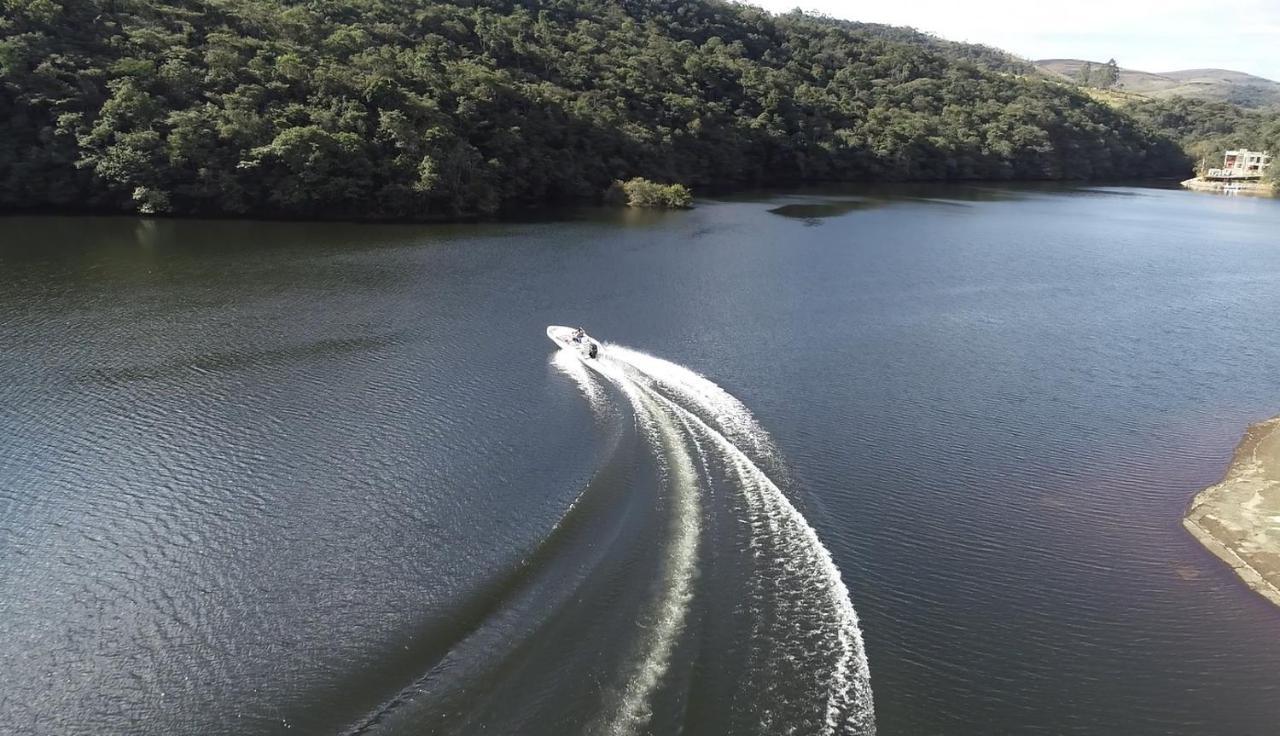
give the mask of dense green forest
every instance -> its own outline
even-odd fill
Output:
[[[1231,103],[1175,97],[1162,100],[1153,99],[1138,101],[1125,106],[1124,111],[1153,129],[1159,130],[1176,140],[1197,164],[1203,159],[1208,168],[1221,166],[1224,151],[1233,148],[1247,148],[1280,153],[1280,111],[1273,109],[1245,109]],[[1272,166],[1271,179],[1280,178],[1280,166]]]
[[[1185,174],[1190,163],[1167,136],[1069,87],[1030,76],[1024,63],[993,49],[946,42],[909,31],[849,23],[796,13],[775,16],[751,7],[701,0],[0,0],[0,207],[319,217],[446,218],[536,203],[599,198],[612,181],[638,176],[705,189],[878,177],[901,179],[1091,179]]]

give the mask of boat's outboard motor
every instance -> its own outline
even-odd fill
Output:
[[[593,342],[589,346],[588,354],[590,358],[596,358],[598,354],[598,345]]]

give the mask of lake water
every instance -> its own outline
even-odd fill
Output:
[[[1280,202],[1141,188],[1009,188],[956,186],[804,191],[706,201],[690,212],[575,211],[550,221],[448,226],[260,223],[45,217],[0,219],[0,732],[28,734],[487,733],[840,733],[921,734],[1272,734],[1280,720],[1280,610],[1253,594],[1179,527],[1193,493],[1219,478],[1246,424],[1280,412]],[[555,352],[544,327],[578,323],[608,343],[595,369]]]

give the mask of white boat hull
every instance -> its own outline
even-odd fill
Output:
[[[598,341],[586,335],[581,341],[573,341],[573,335],[576,328],[556,325],[547,326],[546,332],[549,339],[563,349],[571,351],[584,359],[590,359],[594,348],[597,355],[602,346]]]

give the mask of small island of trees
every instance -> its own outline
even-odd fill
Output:
[[[692,193],[688,188],[680,184],[664,185],[639,177],[624,181],[615,181],[610,187],[605,197],[606,201],[615,204],[625,204],[632,207],[651,208],[680,209],[691,207],[692,201]]]

